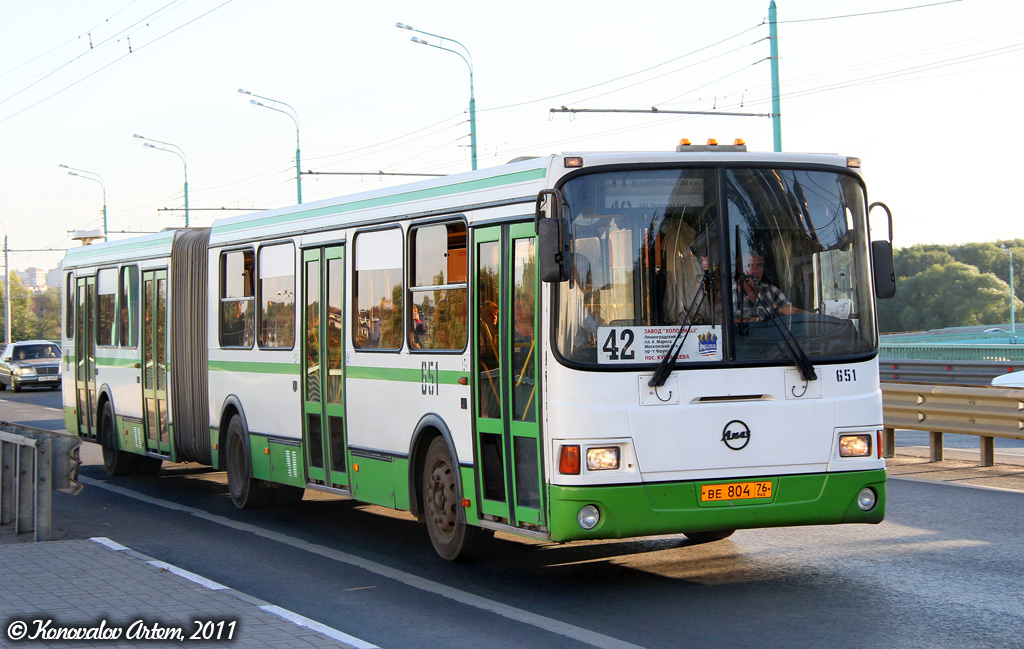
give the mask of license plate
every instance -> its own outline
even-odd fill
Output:
[[[701,485],[701,502],[707,502],[749,499],[768,498],[772,497],[772,481],[756,481],[725,484]]]
[[[39,376],[38,379],[40,381],[56,381],[58,377],[54,376]]]

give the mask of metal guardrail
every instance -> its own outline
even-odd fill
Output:
[[[72,435],[4,422],[0,422],[0,524],[14,523],[15,534],[33,531],[35,541],[50,541],[52,520],[52,493],[54,489],[73,494],[79,493],[83,487],[77,480],[80,438]]]
[[[932,461],[941,461],[943,457],[942,434],[949,433],[980,436],[981,466],[992,466],[994,462],[994,438],[1024,439],[1024,389],[1003,389],[949,385],[908,384],[882,382],[884,423],[883,452],[884,457],[893,457],[895,449],[895,429],[927,430],[930,434],[930,457]]]
[[[992,379],[1007,373],[1024,370],[1024,362],[1015,363],[1000,361],[959,361],[879,358],[880,379],[884,382],[929,383],[983,386],[990,384]]]
[[[903,344],[890,341],[882,341],[879,346],[880,358],[888,360],[911,359],[926,360],[1024,362],[1024,344],[950,343],[909,343]]]

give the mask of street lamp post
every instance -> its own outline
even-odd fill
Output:
[[[450,38],[416,29],[409,25],[398,22],[395,27],[402,29],[413,31],[417,33],[441,39],[442,44],[446,41],[459,46],[465,54],[454,49],[431,43],[424,39],[412,36],[411,41],[415,43],[432,47],[456,54],[466,63],[469,71],[470,90],[469,111],[470,119],[471,153],[472,169],[477,171],[477,143],[473,70],[472,58],[468,48],[460,42]]]
[[[301,173],[301,164],[299,138],[299,121],[297,111],[290,105],[282,101],[258,95],[243,89],[238,89],[239,93],[247,95],[268,101],[273,105],[267,105],[254,99],[250,99],[250,103],[256,106],[262,107],[282,113],[290,117],[294,123],[296,131],[296,170],[297,192],[298,204],[302,204]],[[283,110],[275,105],[279,105],[286,107],[289,110]]]
[[[1011,337],[1010,335],[1011,344],[1015,344],[1015,319],[1014,290],[1012,253],[1004,243],[1002,246],[1002,250],[1008,254],[1010,267],[1009,272],[1010,296],[1010,303]]]
[[[104,240],[106,243],[108,234],[107,213],[107,204],[105,183],[100,175],[94,172],[70,167],[64,164],[59,164],[60,168],[68,169],[68,175],[90,180],[96,182],[101,185],[103,196],[103,228]]]
[[[4,329],[4,342],[9,345],[12,342],[11,335],[11,304],[9,274],[8,249],[8,234],[6,229],[6,225],[1,222],[0,223],[4,228],[4,288],[5,292],[4,305],[5,324]]]
[[[184,152],[180,147],[171,143],[161,141],[145,137],[139,134],[133,134],[133,137],[138,139],[147,140],[147,142],[142,142],[144,147],[160,151],[169,152],[178,156],[183,163],[184,169],[184,195],[185,217],[185,228],[189,227],[190,223],[189,214],[188,184],[187,173],[187,164]],[[168,147],[174,147],[170,149],[155,146],[149,142],[153,142]]]

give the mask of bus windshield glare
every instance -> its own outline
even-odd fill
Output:
[[[838,171],[753,167],[649,169],[589,173],[571,178],[562,187],[571,224],[572,248],[570,279],[557,288],[555,342],[560,357],[571,364],[611,366],[654,366],[664,358],[681,327],[686,326],[684,344],[677,349],[677,365],[706,363],[786,364],[802,353],[814,363],[871,354],[876,346],[864,188],[856,176]]]

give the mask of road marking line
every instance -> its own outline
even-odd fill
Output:
[[[924,483],[929,483],[984,490],[1023,494],[1024,490],[1010,488],[990,486],[939,480],[932,478],[928,478],[916,477],[911,474],[906,474],[898,475],[888,474],[888,479],[900,480]]]
[[[381,649],[377,646],[278,606],[267,603],[245,594],[244,601],[255,602],[260,609],[277,616],[298,626],[308,628],[321,634],[360,649]],[[142,554],[135,551],[106,537],[94,537],[90,540],[113,550],[134,556],[157,568],[170,572],[208,589],[218,591],[226,591],[230,594],[243,595],[242,593],[192,572]]]
[[[99,480],[81,476],[80,482],[147,503],[196,516],[201,519],[288,545],[326,558],[353,566],[423,591],[432,593],[451,600],[572,639],[602,649],[643,649],[642,647],[583,628],[456,589],[380,563],[297,538],[163,499],[150,496]]]
[[[259,607],[263,610],[283,618],[299,626],[305,627],[344,643],[350,644],[358,649],[379,649],[377,646],[345,633],[275,605],[268,604]]]

